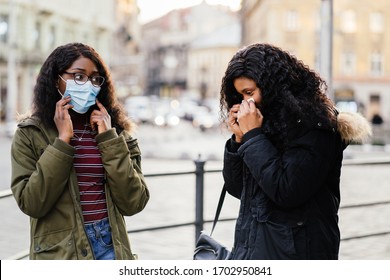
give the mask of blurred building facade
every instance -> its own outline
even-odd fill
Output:
[[[138,55],[139,47],[138,42],[140,35],[137,17],[139,13],[136,0],[126,0],[104,1],[85,0],[81,1],[75,0],[0,0],[0,93],[2,108],[2,118],[6,114],[13,118],[16,113],[23,113],[30,108],[36,77],[44,60],[57,46],[71,42],[82,42],[92,46],[97,50],[111,69],[114,78],[120,88],[126,87],[127,91],[138,83],[137,72],[139,68],[133,65],[139,62]],[[119,90],[118,94],[127,94]]]
[[[145,61],[145,95],[153,95],[161,97],[179,98],[185,95],[199,99],[214,98],[218,97],[222,76],[228,62],[240,45],[240,31],[238,13],[231,11],[228,7],[217,5],[209,5],[204,1],[198,5],[191,7],[172,11],[164,16],[143,25],[142,30],[143,43],[142,48]]]
[[[221,83],[229,61],[237,50],[241,43],[241,27],[237,19],[211,33],[199,37],[190,43],[188,53],[187,88],[193,92],[199,91],[200,97],[202,100],[210,98],[219,98]]]
[[[138,94],[143,86],[142,75],[142,58],[140,49],[141,39],[141,26],[139,23],[138,18],[139,10],[137,2],[143,0],[116,0],[111,2],[115,5],[114,22],[114,32],[110,47],[110,51],[111,55],[109,64],[115,80],[118,97],[122,100],[131,95]]]
[[[333,95],[336,102],[347,110],[360,110],[370,119],[375,115],[381,115],[385,121],[390,122],[390,26],[388,22],[390,17],[390,0],[333,0],[333,7]],[[319,64],[321,13],[321,0],[301,0],[298,5],[296,0],[242,0],[241,14],[243,30],[243,44],[246,45],[257,42],[265,42],[274,44],[287,50],[294,54],[312,68],[318,70]]]
[[[7,111],[24,112],[30,107],[33,87],[41,65],[49,53],[59,45],[74,41],[84,42],[94,47],[103,57],[111,69],[117,88],[118,96],[124,99],[128,96],[140,94],[179,98],[184,94],[201,99],[218,97],[223,73],[231,57],[241,46],[256,42],[266,42],[275,44],[291,52],[315,70],[319,70],[321,11],[321,0],[301,0],[299,5],[293,0],[242,0],[242,10],[234,13],[225,6],[209,5],[204,1],[200,4],[189,8],[174,10],[162,17],[141,26],[138,21],[139,12],[136,0],[95,1],[89,0],[0,0],[0,118],[4,119]],[[390,16],[390,0],[333,0],[333,96],[339,105],[351,110],[360,110],[369,118],[380,115],[386,125],[390,123],[390,29],[387,21]]]

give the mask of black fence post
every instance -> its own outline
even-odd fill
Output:
[[[204,203],[204,172],[205,174],[204,167],[206,161],[202,160],[200,154],[198,159],[194,161],[195,163],[196,169],[195,173],[196,177],[196,189],[195,200],[196,198],[195,205],[195,242],[198,240],[200,233],[203,229],[204,219],[203,215]]]

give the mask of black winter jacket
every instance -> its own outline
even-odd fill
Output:
[[[227,191],[241,200],[240,210],[236,225],[233,253],[233,259],[337,259],[339,250],[340,238],[338,223],[338,212],[340,201],[340,193],[339,186],[343,152],[346,146],[336,128],[327,128],[315,121],[305,122],[298,120],[296,125],[289,133],[289,143],[282,151],[277,149],[273,142],[258,128],[250,131],[244,135],[243,143],[239,144],[234,141],[234,137],[227,141],[225,148],[223,174]]]

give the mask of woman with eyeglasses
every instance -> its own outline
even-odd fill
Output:
[[[30,115],[22,118],[13,139],[11,151],[12,169],[12,191],[20,209],[30,217],[31,229],[30,259],[79,259],[83,260],[102,259],[134,259],[123,216],[131,216],[143,210],[149,199],[149,192],[142,173],[140,150],[136,139],[131,136],[133,126],[115,97],[114,86],[107,68],[98,53],[92,47],[79,43],[71,43],[56,48],[49,56],[41,68],[34,91],[32,111]]]

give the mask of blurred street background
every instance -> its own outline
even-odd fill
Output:
[[[145,174],[194,171],[197,158],[206,161],[205,169],[221,169],[224,142],[231,136],[220,124],[218,117],[220,83],[229,60],[237,50],[246,45],[257,42],[272,43],[289,51],[319,73],[327,82],[329,96],[341,111],[359,112],[373,124],[373,136],[361,145],[351,145],[346,151],[341,181],[342,205],[340,212],[340,226],[343,239],[340,252],[340,259],[390,259],[390,109],[390,30],[388,22],[390,15],[389,0],[300,0],[166,0],[162,1],[152,0],[33,0],[0,0],[0,170],[1,174],[0,193],[7,194],[10,184],[10,148],[12,136],[16,126],[16,116],[29,110],[36,77],[44,60],[58,46],[69,42],[78,41],[91,45],[100,53],[112,72],[118,98],[128,114],[139,126],[135,134],[139,141],[143,156],[143,169]],[[126,217],[129,231],[180,223],[192,223],[195,217],[195,174],[147,178],[151,193],[151,201],[143,212],[133,217]],[[142,259],[191,259],[194,246],[195,228],[190,225],[168,229],[130,233],[133,250]],[[1,227],[0,232],[0,259],[15,258],[29,246],[29,220],[17,207],[13,197],[0,198]],[[212,220],[223,181],[219,172],[205,174],[205,220]],[[232,245],[235,221],[218,223],[214,236],[228,246]],[[222,218],[234,218],[238,213],[238,201],[228,196],[221,214]],[[210,223],[205,223],[205,230],[211,230]]]

